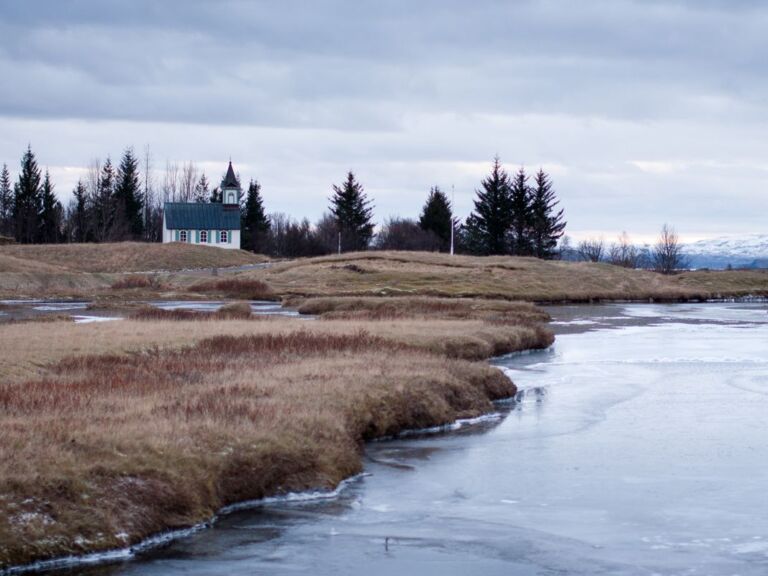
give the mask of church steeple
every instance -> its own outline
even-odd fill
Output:
[[[242,189],[234,171],[231,160],[230,160],[226,174],[221,184],[222,198],[222,202],[225,204],[239,204]]]

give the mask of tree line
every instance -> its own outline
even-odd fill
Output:
[[[4,165],[0,174],[0,235],[11,237],[20,243],[98,242],[132,240],[152,240],[160,237],[155,230],[153,238],[147,231],[157,227],[157,214],[145,213],[147,194],[143,188],[139,162],[131,148],[127,149],[118,166],[114,166],[109,158],[102,164],[98,162],[91,166],[86,181],[79,180],[73,192],[71,201],[66,209],[58,199],[49,172],[41,169],[32,150],[29,146],[22,158],[17,180],[12,186],[8,166]]]
[[[339,185],[333,185],[327,212],[315,223],[280,213],[267,213],[259,181],[251,179],[241,201],[241,244],[244,249],[280,257],[298,257],[368,249],[449,251],[453,237],[456,252],[482,255],[507,254],[556,258],[558,241],[563,234],[565,223],[549,176],[541,169],[531,180],[523,168],[510,178],[496,157],[490,174],[476,191],[473,211],[464,222],[456,221],[448,195],[438,185],[431,188],[418,218],[391,217],[384,222],[377,233],[373,215],[373,203],[351,170]],[[117,167],[110,160],[92,162],[84,178],[79,180],[66,207],[58,200],[48,171],[42,171],[30,146],[23,155],[17,181],[13,183],[6,164],[0,174],[0,235],[11,237],[20,243],[143,241],[160,241],[162,236],[162,204],[166,201],[189,202],[221,202],[221,193],[193,163],[167,163],[160,188],[157,194],[149,149],[139,160],[132,147],[125,150]]]
[[[378,233],[374,234],[373,204],[351,170],[340,185],[334,185],[328,211],[313,227],[308,220],[297,221],[281,214],[265,214],[259,183],[251,181],[246,199],[242,230],[244,249],[287,257],[307,256],[368,249],[395,250],[449,251],[453,239],[457,252],[480,255],[510,254],[550,259],[558,256],[557,246],[566,226],[550,177],[541,169],[535,176],[532,183],[522,167],[513,178],[509,177],[496,157],[491,172],[476,192],[473,211],[463,224],[455,221],[452,206],[445,192],[436,185],[430,189],[418,219],[392,217],[385,221]]]

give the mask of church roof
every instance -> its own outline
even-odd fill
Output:
[[[225,205],[221,203],[178,203],[166,202],[164,208],[165,221],[167,229],[196,230],[240,230],[240,210],[238,205]]]
[[[222,188],[240,188],[240,184],[237,179],[237,178],[233,169],[232,162],[230,161],[225,178],[222,182]]]

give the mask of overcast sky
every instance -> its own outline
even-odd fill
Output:
[[[457,214],[463,217],[471,210],[474,191],[497,153],[511,172],[523,164],[532,171],[542,166],[552,174],[573,237],[603,233],[609,238],[623,229],[639,239],[652,237],[664,222],[672,223],[686,240],[728,234],[768,232],[768,78],[765,67],[768,60],[768,2],[741,0],[581,0],[577,1],[407,0],[201,1],[0,0],[0,159],[15,173],[27,143],[54,177],[59,195],[65,199],[92,158],[118,157],[129,144],[140,153],[148,144],[159,172],[168,161],[197,161],[214,181],[220,179],[230,156],[243,179],[258,178],[268,209],[316,219],[325,210],[331,189],[352,168],[374,201],[377,221],[392,215],[416,216],[431,185],[455,189]]]

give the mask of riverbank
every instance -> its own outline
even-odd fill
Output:
[[[323,319],[312,322],[286,319],[138,320],[86,325],[59,322],[0,325],[0,436],[0,567],[129,546],[155,534],[198,524],[229,504],[311,488],[330,488],[360,471],[362,442],[408,429],[434,426],[492,411],[492,401],[514,395],[515,387],[501,372],[477,360],[505,352],[550,346],[554,336],[538,322],[545,317],[529,306],[496,318],[417,317],[388,319]]]

